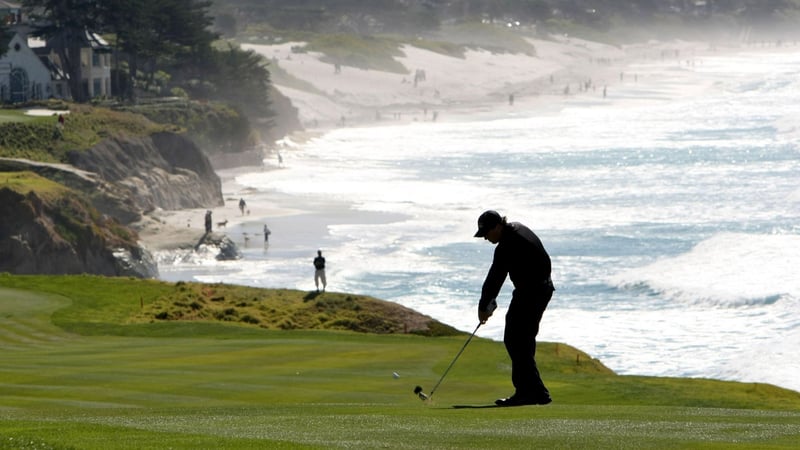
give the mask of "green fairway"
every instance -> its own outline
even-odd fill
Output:
[[[130,319],[141,305],[123,299],[157,296],[166,283],[91,277],[19,277],[0,274],[0,448],[160,449],[165,448],[732,448],[795,448],[800,440],[800,394],[768,385],[689,379],[617,376],[584,354],[564,344],[541,344],[539,358],[542,374],[555,399],[552,405],[511,408],[484,408],[496,398],[510,394],[509,367],[502,343],[475,338],[429,402],[421,402],[412,391],[419,383],[428,393],[464,342],[466,335],[438,337],[398,334],[384,335],[322,330],[269,330],[237,323],[154,322],[146,325]],[[91,293],[106,290],[103,300]]]

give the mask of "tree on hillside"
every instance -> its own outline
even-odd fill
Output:
[[[220,12],[215,15],[214,26],[215,24],[215,29],[219,31],[224,37],[233,38],[237,35],[237,23],[236,19],[234,15],[228,12]]]
[[[473,20],[484,17],[497,18],[508,16],[535,22],[547,21],[552,15],[574,23],[599,28],[607,27],[618,18],[639,23],[665,15],[706,18],[716,15],[734,17],[750,23],[776,18],[780,20],[788,14],[796,14],[800,0],[637,0],[373,0],[215,0],[216,11],[236,11],[235,19],[243,24],[266,23],[277,29],[285,29],[327,32],[343,21],[348,25],[356,22],[361,32],[366,26],[362,18],[368,18],[384,25],[387,30],[417,30],[435,27],[439,20]]]
[[[520,20],[524,22],[537,23],[544,22],[552,17],[552,8],[546,0],[521,0],[517,1],[509,1],[508,11]]]
[[[5,55],[8,50],[8,44],[13,36],[7,25],[6,25],[5,21],[0,18],[0,59]]]
[[[745,2],[746,8],[742,11],[742,15],[750,22],[761,24],[772,22],[782,11],[790,10],[797,7],[789,0],[749,0]]]
[[[102,16],[106,30],[114,36],[113,40],[116,51],[115,63],[124,58],[127,63],[127,79],[124,84],[117,80],[116,85],[122,87],[121,96],[135,101],[135,80],[139,65],[140,58],[148,54],[147,49],[154,47],[157,42],[150,20],[152,3],[145,0],[123,0],[121,1],[105,1],[101,3]],[[118,68],[116,72],[118,77],[123,71]]]
[[[98,29],[99,8],[97,0],[24,0],[23,5],[33,12],[29,15],[33,21],[33,35],[45,38],[60,60],[62,68],[69,76],[69,86],[73,99],[78,102],[86,101],[88,93],[82,82],[81,49],[87,42],[87,32]]]
[[[267,67],[267,63],[262,57],[251,50],[247,51],[228,43],[226,49],[213,49],[208,56],[200,63],[189,68],[185,67],[181,70],[175,70],[176,77],[183,77],[187,79],[176,79],[195,97],[216,100],[235,105],[236,109],[250,117],[268,117],[271,113],[269,107],[270,103],[268,94],[270,83],[270,75]]]
[[[125,96],[131,99],[135,98],[135,85],[141,69],[145,83],[151,83],[160,64],[180,66],[185,64],[192,65],[210,56],[211,44],[217,36],[209,30],[213,19],[207,14],[210,2],[194,0],[163,0],[156,2],[145,0],[99,0],[106,31],[114,35],[117,49],[121,57],[126,59],[128,67],[128,79]]]
[[[4,56],[4,55],[8,50],[8,46],[11,36],[8,29],[2,21],[0,21],[0,57]]]

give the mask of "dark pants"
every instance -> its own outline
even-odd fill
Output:
[[[549,392],[542,381],[535,361],[536,339],[543,314],[553,294],[553,289],[547,286],[536,292],[529,292],[521,293],[515,290],[506,317],[506,323],[504,335],[504,343],[512,363],[512,382],[516,390],[515,394],[528,397],[541,398],[549,398]]]

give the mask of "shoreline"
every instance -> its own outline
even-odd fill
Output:
[[[577,39],[557,36],[550,40],[529,40],[537,50],[537,55],[502,54],[473,50],[463,59],[445,56],[410,46],[404,46],[405,57],[397,58],[407,67],[425,67],[426,79],[415,86],[402,80],[404,75],[345,67],[337,74],[330,63],[319,62],[320,54],[290,52],[297,42],[274,45],[242,44],[243,48],[254,50],[276,63],[294,78],[314,86],[321,93],[313,94],[288,87],[279,80],[274,80],[275,87],[288,97],[299,110],[301,122],[310,126],[277,142],[277,146],[264,148],[262,165],[215,169],[221,180],[224,206],[178,210],[157,210],[146,215],[132,227],[139,233],[141,243],[149,250],[170,250],[194,246],[204,234],[204,214],[211,210],[214,231],[225,233],[231,228],[288,216],[314,216],[316,206],[278,193],[270,204],[248,204],[245,215],[238,210],[238,199],[246,198],[251,188],[236,183],[236,176],[247,173],[281,170],[277,155],[286,155],[310,140],[339,128],[356,128],[382,126],[401,126],[421,122],[446,122],[514,117],[518,114],[545,114],[568,106],[572,103],[630,101],[634,99],[614,96],[615,88],[624,83],[648,82],[645,75],[639,80],[635,68],[638,63],[659,62],[666,67],[688,68],[703,57],[747,50],[752,47],[737,46],[722,50],[707,43],[675,41],[632,44],[621,48]],[[791,47],[768,47],[772,50],[787,50]],[[250,225],[251,235],[260,233]],[[336,208],[350,209],[344,203]]]
[[[401,126],[419,122],[448,122],[493,117],[506,113],[534,113],[560,108],[583,92],[568,94],[555,92],[556,75],[576,84],[577,73],[601,73],[592,70],[596,60],[616,63],[599,65],[604,78],[610,78],[630,64],[622,50],[602,44],[566,38],[553,41],[532,41],[538,50],[536,56],[496,54],[486,51],[472,51],[463,59],[445,56],[405,45],[406,56],[398,59],[407,67],[426,67],[426,80],[416,86],[403,82],[404,75],[344,67],[341,73],[335,73],[331,64],[320,62],[321,54],[292,52],[291,48],[301,43],[291,42],[275,45],[241,45],[263,55],[292,76],[317,88],[323,94],[313,94],[294,89],[274,79],[274,86],[293,102],[306,129],[281,139],[274,148],[264,147],[263,165],[215,169],[221,180],[224,205],[219,207],[153,211],[133,226],[146,249],[158,251],[192,248],[204,235],[204,218],[206,211],[211,211],[214,232],[229,234],[228,230],[252,222],[267,222],[278,217],[315,215],[313,205],[287,206],[298,199],[278,198],[270,205],[248,205],[245,215],[238,210],[238,199],[247,197],[250,188],[236,183],[236,175],[280,169],[278,154],[291,154],[292,149],[335,129],[383,126]],[[459,78],[448,77],[451,71],[461,73]],[[515,92],[514,97],[502,97],[506,91]],[[430,98],[433,91],[438,91],[438,98]],[[248,243],[243,237],[235,241]],[[378,117],[374,111],[384,111]],[[501,75],[509,69],[509,76]],[[530,91],[535,85],[537,92]]]
[[[277,201],[273,204],[247,204],[244,215],[239,211],[238,202],[240,198],[246,198],[250,188],[237,184],[235,177],[240,174],[270,170],[263,166],[243,166],[232,169],[216,170],[222,184],[223,206],[174,210],[165,210],[159,209],[144,216],[142,220],[133,225],[139,234],[140,240],[148,250],[157,251],[192,248],[205,235],[204,218],[207,211],[212,212],[212,229],[218,233],[227,234],[228,230],[248,222],[262,219],[302,214],[304,211],[286,206],[289,200]]]

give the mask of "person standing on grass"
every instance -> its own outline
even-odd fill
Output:
[[[491,316],[493,309],[490,305],[494,302],[506,278],[510,277],[514,287],[510,304],[508,308],[504,333],[504,343],[512,363],[512,381],[515,391],[512,396],[496,400],[495,404],[499,406],[546,405],[552,401],[548,390],[541,379],[535,360],[536,340],[541,319],[555,289],[551,280],[551,260],[539,238],[526,226],[518,222],[507,223],[507,219],[494,210],[489,210],[480,215],[478,222],[478,230],[473,237],[483,238],[496,245],[492,263],[482,287],[478,310],[479,321],[484,324]]]
[[[322,255],[321,250],[318,250],[317,255],[314,259],[313,262],[315,269],[315,274],[314,279],[317,292],[320,292],[319,285],[321,281],[322,284],[322,290],[324,293],[326,286],[326,279],[325,268],[326,260]]]

